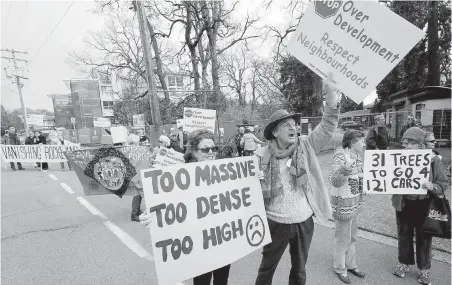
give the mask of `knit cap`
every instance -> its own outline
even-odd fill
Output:
[[[404,139],[411,139],[415,141],[420,144],[424,144],[425,142],[425,132],[421,129],[418,127],[412,127],[405,131],[405,132],[403,135],[402,141]]]

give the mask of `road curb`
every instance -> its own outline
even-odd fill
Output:
[[[358,236],[365,239],[396,248],[398,247],[397,238],[392,236],[378,233],[359,227]],[[451,264],[451,253],[445,250],[436,248],[432,248],[432,259],[449,264]],[[331,220],[326,223],[321,223],[314,217],[315,224],[328,228],[333,229],[335,228],[334,224]]]

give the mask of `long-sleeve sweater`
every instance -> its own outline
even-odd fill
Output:
[[[328,189],[325,184],[320,165],[318,161],[317,155],[332,138],[337,127],[339,112],[338,108],[325,107],[322,120],[310,134],[305,138],[299,137],[299,146],[304,154],[301,159],[306,168],[306,176],[304,180],[305,186],[305,190],[298,191],[305,191],[305,196],[312,211],[320,223],[326,223],[331,217],[332,213],[328,193]],[[295,201],[289,205],[282,207],[277,203],[285,203],[287,199],[281,199],[277,197],[272,197],[271,191],[268,187],[269,183],[266,181],[267,177],[261,182],[264,199],[266,199],[266,212],[273,212],[281,209],[285,212],[280,212],[278,221],[282,223],[293,223],[303,219],[303,216],[293,216],[290,212],[292,207],[303,207],[301,201],[305,198],[301,195],[294,196],[300,199],[300,204]],[[259,167],[261,170],[261,164],[269,160],[271,152],[268,146],[256,150],[254,153],[258,157]],[[306,211],[296,211],[300,214],[305,215]]]
[[[436,156],[432,158],[431,166],[431,170],[429,180],[433,185],[433,190],[429,191],[426,195],[392,195],[392,205],[397,211],[401,211],[405,204],[404,200],[420,200],[428,198],[432,196],[432,195],[437,196],[444,194],[448,187],[448,182],[440,158]]]
[[[340,220],[348,220],[356,216],[360,211],[362,207],[363,195],[362,193],[363,189],[363,164],[360,155],[353,153],[348,149],[338,149],[333,158],[333,170],[329,177],[329,180],[332,186],[331,191],[331,202],[334,218]],[[347,161],[349,161],[348,166],[350,167],[347,167]]]

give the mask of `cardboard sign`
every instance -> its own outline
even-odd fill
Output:
[[[133,126],[139,128],[145,128],[144,115],[145,114],[140,114],[138,115],[133,115]]]
[[[109,118],[99,117],[94,117],[93,120],[94,127],[111,127],[111,122]]]
[[[417,195],[426,194],[427,190],[422,188],[422,184],[429,180],[432,150],[367,150],[365,153],[363,183],[364,190],[372,194],[412,194]]]
[[[148,169],[141,172],[146,205],[154,211],[154,220],[150,225],[150,230],[157,275],[159,285],[171,285],[227,265],[257,250],[270,242],[271,238],[268,227],[260,182],[256,176],[258,165],[255,157],[242,157],[233,159],[226,159],[176,165],[162,168]]]
[[[195,108],[188,108],[184,107],[184,113],[183,130],[189,133],[194,131],[198,129],[206,129],[214,133],[215,133],[216,110],[201,109]]]
[[[27,123],[31,125],[39,126],[43,126],[44,124],[43,119],[44,121],[44,115],[33,115],[27,114],[26,117]]]
[[[76,150],[80,149],[80,145],[76,144],[72,145],[2,145],[1,148],[2,156],[2,160],[6,162],[48,162],[66,162],[67,160],[63,152]]]
[[[424,32],[376,1],[322,1],[313,1],[303,16],[297,29],[288,45],[288,52],[299,60],[319,76],[325,78],[331,73],[335,86],[356,103],[360,103],[384,78],[424,36]]]
[[[159,150],[154,161],[155,164],[156,162],[156,166],[165,166],[174,165],[182,163],[185,163],[184,156],[184,154],[176,151],[172,149],[164,148],[163,147],[159,149]]]
[[[151,153],[148,147],[136,146],[126,146],[124,147],[114,147],[90,149],[68,152],[65,153],[68,161],[75,171],[83,187],[85,196],[98,195],[114,194],[120,197],[124,195],[134,194],[135,190],[143,188],[141,182],[140,170],[148,168],[150,165]]]

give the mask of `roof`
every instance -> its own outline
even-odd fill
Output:
[[[371,114],[370,109],[366,109],[362,110],[356,110],[347,112],[340,115],[342,117],[349,117],[362,116],[369,115]]]
[[[446,85],[442,86],[427,86],[419,88],[413,89],[408,89],[398,92],[389,96],[390,100],[391,101],[407,97],[411,98],[410,99],[418,97],[427,96],[431,99],[438,99],[450,97],[452,89],[451,90],[451,85]]]

